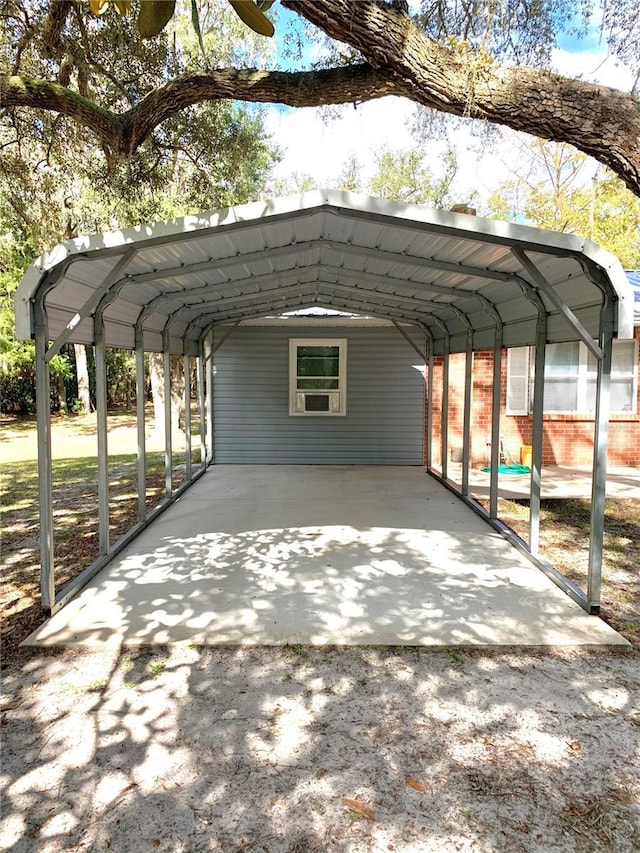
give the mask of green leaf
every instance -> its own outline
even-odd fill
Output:
[[[252,0],[229,0],[229,2],[236,13],[247,26],[258,34],[271,38],[274,34],[274,28],[273,23],[269,20]]]
[[[143,0],[140,6],[140,10],[138,18],[138,29],[142,38],[147,38],[155,36],[161,32],[173,16],[175,9],[175,0]]]

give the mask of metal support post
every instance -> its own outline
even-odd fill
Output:
[[[426,451],[426,464],[429,469],[432,467],[433,443],[433,369],[434,365],[433,346],[433,339],[425,335],[425,344],[427,352],[428,360],[427,393],[426,418],[426,434],[427,438]]]
[[[163,346],[163,381],[164,403],[164,423],[165,445],[165,492],[167,497],[170,497],[172,493],[172,471],[173,463],[171,417],[171,358],[169,346],[169,332],[165,329],[162,336]]]
[[[39,498],[41,582],[41,601],[43,609],[50,612],[55,602],[54,548],[52,501],[53,497],[52,478],[51,427],[50,398],[50,369],[46,357],[48,342],[48,326],[45,309],[43,304],[44,296],[38,296],[35,301],[34,312],[36,363],[36,397],[37,419]]]
[[[197,385],[198,403],[200,436],[200,463],[202,467],[206,467],[206,427],[205,404],[204,371],[204,349],[202,343],[199,346],[199,354],[197,360]]]
[[[191,445],[192,441],[191,434],[191,392],[190,369],[190,358],[187,349],[187,343],[183,341],[185,350],[183,362],[184,386],[185,433],[186,479],[190,480],[192,476],[192,450]]]
[[[538,317],[536,333],[534,386],[533,401],[532,436],[532,465],[530,487],[529,550],[536,557],[539,551],[540,523],[541,471],[542,466],[544,399],[544,390],[547,328],[546,314],[540,312]]]
[[[146,449],[145,426],[145,368],[143,334],[142,329],[136,326],[135,335],[136,381],[137,442],[137,482],[138,504],[138,522],[144,522],[146,515]]]
[[[489,513],[490,519],[496,520],[498,516],[498,479],[500,432],[500,418],[502,375],[502,328],[499,324],[495,329],[494,338],[493,357],[491,439],[490,470],[490,490]]]
[[[106,353],[104,334],[104,326],[102,310],[97,309],[94,318],[96,405],[97,442],[97,472],[99,519],[99,555],[108,555],[110,545],[109,522],[109,466],[107,428],[107,386]]]
[[[467,332],[465,360],[465,374],[464,397],[463,422],[463,457],[462,480],[462,492],[463,496],[467,497],[469,493],[469,479],[471,432],[471,408],[472,386],[473,354],[473,335],[470,329]]]
[[[205,364],[206,386],[206,443],[207,450],[206,459],[206,464],[212,464],[214,459],[214,425],[213,421],[214,411],[213,405],[214,387],[213,337],[213,329],[210,336],[210,340],[205,343]]]
[[[612,362],[614,311],[610,304],[610,300],[606,300],[602,311],[600,344],[604,357],[598,361],[597,373],[592,484],[592,497],[587,590],[587,603],[591,613],[599,613],[601,586],[602,556],[604,532],[608,438],[610,407],[610,381]]]
[[[445,340],[445,347],[443,355],[442,370],[442,399],[441,422],[441,475],[444,480],[447,480],[448,472],[448,418],[449,396],[449,350],[450,344],[448,336]]]

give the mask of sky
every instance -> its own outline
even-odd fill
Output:
[[[267,128],[282,151],[283,159],[274,172],[274,179],[289,179],[296,174],[312,176],[318,187],[334,187],[345,162],[352,155],[356,155],[365,178],[373,172],[376,151],[384,147],[397,149],[414,147],[415,143],[408,126],[416,106],[405,99],[387,97],[379,100],[341,108],[337,118],[327,119],[326,111],[311,108],[293,109],[281,106],[269,107],[267,114]],[[513,177],[508,164],[512,163],[518,135],[505,131],[498,149],[489,150],[470,134],[470,129],[461,123],[455,133],[459,169],[454,185],[456,200],[465,204],[475,192],[474,202],[481,212],[489,196],[503,180]],[[553,52],[554,69],[562,74],[629,90],[633,82],[631,73],[609,58],[596,36],[581,44],[568,38],[563,41],[563,48]],[[446,141],[429,142],[429,150],[436,173],[446,146]]]

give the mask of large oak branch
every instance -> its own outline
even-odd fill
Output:
[[[249,102],[280,103],[295,107],[313,107],[366,101],[393,94],[404,94],[398,84],[384,79],[367,64],[307,72],[289,72],[223,69],[212,72],[193,72],[168,83],[148,95],[142,102],[123,117],[129,132],[130,143],[134,150],[157,125],[173,114],[191,105],[205,101],[213,101],[225,98]]]
[[[28,107],[57,111],[88,127],[98,136],[106,152],[124,157],[133,153],[158,125],[181,110],[206,101],[229,99],[307,107],[363,101],[390,95],[405,96],[422,105],[457,115],[483,119],[552,140],[568,142],[612,168],[640,198],[640,105],[629,93],[570,79],[540,69],[501,66],[485,54],[475,53],[464,46],[457,49],[431,41],[400,6],[367,0],[281,0],[286,5],[337,39],[357,48],[367,61],[360,65],[313,72],[287,72],[223,69],[205,73],[197,72],[181,76],[154,91],[127,112],[115,113],[58,84],[16,76],[0,77],[0,104],[4,107]]]
[[[77,122],[93,131],[107,150],[118,150],[121,133],[118,116],[109,110],[101,107],[93,101],[59,84],[23,76],[0,76],[0,104],[1,108],[26,107],[57,112],[73,119]]]
[[[455,115],[479,118],[547,139],[567,142],[612,168],[636,195],[640,196],[640,103],[630,95],[617,90],[563,77],[544,70],[517,66],[503,67],[485,54],[473,52],[464,44],[457,49],[432,41],[399,6],[371,0],[282,0],[283,4],[301,15],[331,36],[356,48],[384,79],[395,83],[416,103]]]
[[[224,69],[207,72],[193,72],[179,77],[156,89],[131,109],[119,114],[104,108],[87,98],[58,84],[21,76],[0,76],[0,105],[5,108],[26,107],[55,111],[71,118],[92,130],[108,152],[125,156],[132,154],[157,126],[179,111],[199,103],[224,99],[268,103],[281,103],[296,107],[313,107],[366,101],[392,94],[403,95],[401,87],[380,77],[369,65],[362,65],[309,72],[288,72]]]

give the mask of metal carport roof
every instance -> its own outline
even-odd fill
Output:
[[[482,218],[332,191],[319,191],[76,239],[55,247],[31,265],[16,293],[16,328],[19,339],[35,338],[40,496],[42,599],[45,610],[57,608],[202,473],[213,457],[213,420],[214,352],[213,329],[314,306],[365,315],[394,323],[407,338],[401,324],[415,324],[424,335],[428,362],[426,463],[428,470],[447,484],[448,354],[465,352],[463,467],[460,497],[468,503],[472,351],[493,349],[494,357],[491,426],[491,483],[488,521],[507,536],[497,517],[500,420],[500,359],[503,346],[535,345],[529,543],[521,543],[529,555],[586,609],[596,612],[599,606],[612,339],[633,337],[633,290],[617,258],[585,239]],[[545,359],[546,342],[583,341],[597,361],[591,537],[587,594],[580,591],[538,557]],[[55,594],[51,466],[50,361],[67,341],[95,345],[100,557],[60,594]],[[138,525],[117,543],[110,543],[107,407],[106,347],[136,348]],[[164,360],[165,438],[165,501],[149,517],[145,504],[144,351],[162,351]],[[191,468],[190,406],[186,406],[186,484],[175,490],[172,481],[170,354],[183,354],[186,379],[191,356],[196,358],[202,465],[195,474]],[[434,355],[442,355],[441,472],[432,468],[431,449]]]
[[[27,339],[34,336],[34,304],[38,295],[45,297],[49,339],[93,343],[95,309],[102,313],[106,346],[134,348],[136,322],[143,333],[144,350],[162,351],[164,329],[172,352],[196,354],[202,334],[208,327],[315,305],[351,311],[405,323],[420,323],[434,342],[434,352],[442,352],[447,338],[449,352],[464,351],[471,330],[473,350],[492,347],[495,324],[500,322],[505,346],[535,344],[539,306],[547,315],[547,342],[598,338],[602,301],[615,302],[614,335],[632,337],[633,295],[621,265],[614,256],[582,238],[477,217],[333,191],[317,191],[283,199],[261,202],[67,241],[41,257],[28,270],[16,294],[17,337]]]

